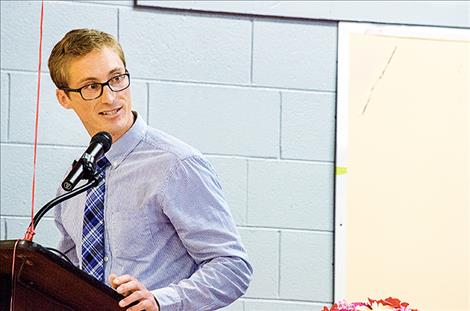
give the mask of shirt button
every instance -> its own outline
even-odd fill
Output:
[[[113,162],[113,168],[115,168],[116,167],[118,163],[116,162],[117,161]]]
[[[108,256],[106,256],[103,258],[104,262],[108,262],[109,259]]]

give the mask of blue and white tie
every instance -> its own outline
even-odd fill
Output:
[[[82,249],[82,270],[86,272],[100,281],[104,281],[104,205],[105,187],[104,172],[107,166],[111,164],[109,162],[104,156],[96,163],[96,171],[100,173],[103,177],[103,179],[99,185],[89,190],[85,206],[83,224]]]

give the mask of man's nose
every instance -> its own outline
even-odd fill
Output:
[[[103,93],[101,97],[101,101],[103,102],[112,103],[114,100],[116,96],[116,92],[112,91],[109,86],[110,85],[106,85],[104,86],[103,87]]]

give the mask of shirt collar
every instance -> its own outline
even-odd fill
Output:
[[[137,112],[133,111],[135,121],[131,128],[122,136],[115,142],[112,145],[110,149],[106,154],[106,158],[110,161],[111,165],[111,169],[117,168],[122,162],[139,143],[145,136],[148,126],[142,118]]]

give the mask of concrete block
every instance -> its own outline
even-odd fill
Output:
[[[41,5],[41,1],[1,1],[1,57],[2,69],[8,69],[37,71],[38,63],[39,33],[39,28]],[[43,46],[43,71],[47,70],[47,60],[54,45],[70,30],[78,28],[96,28],[117,36],[117,15],[118,9],[113,7],[100,7],[83,3],[61,2],[44,1]]]
[[[2,215],[16,216],[27,216],[31,214],[31,201],[33,166],[33,146],[1,144],[1,169],[0,173],[1,181],[1,199],[0,204],[2,208]],[[37,154],[36,187],[35,200],[35,211],[37,211],[46,203],[56,197],[56,191],[60,185],[62,180],[69,169],[74,159],[78,158],[83,152],[83,148],[46,147],[38,145]]]
[[[1,132],[0,137],[0,141],[5,142],[8,138],[9,104],[9,76],[5,73],[1,73],[1,87],[0,91],[1,95],[1,101],[0,105],[1,107],[0,114],[1,112],[0,120],[1,124],[0,129]]]
[[[239,230],[243,243],[246,247],[249,258],[254,270],[253,275],[253,279],[247,292],[245,297],[270,298],[274,298],[278,297],[279,289],[279,231],[275,230],[259,229],[250,229],[244,228]]]
[[[245,311],[321,311],[323,308],[323,304],[313,303],[308,303],[291,301],[256,301],[246,300],[245,303]]]
[[[57,229],[52,218],[42,218],[38,224],[35,228],[36,233],[34,237],[34,242],[38,243],[44,247],[49,247],[56,248],[58,244],[60,237],[60,233]],[[4,217],[6,225],[6,239],[10,240],[14,240],[23,237],[31,221],[30,217]]]
[[[255,226],[263,226],[284,228],[333,230],[333,164],[267,160],[248,160],[248,211],[247,224]]]
[[[41,93],[39,113],[39,123],[38,142],[42,144],[53,144],[83,146],[88,145],[90,137],[84,128],[79,119],[72,110],[65,110],[58,102],[55,95],[55,87],[48,74],[43,74],[41,78]],[[37,76],[35,74],[23,73],[13,73],[11,77],[10,133],[9,142],[34,143],[34,132],[36,105]]]
[[[272,157],[276,157],[279,153],[280,96],[277,92],[273,91],[226,87],[204,86],[169,83],[150,83],[150,99],[149,116],[150,124],[167,132],[193,145],[204,153]]]
[[[335,91],[336,87],[337,31],[337,22],[320,22],[298,23],[254,21],[253,71],[253,84],[257,85],[279,87]]]
[[[131,76],[132,81],[131,82],[132,105],[133,107],[132,109],[138,112],[147,123],[148,119],[148,90],[146,82],[139,81],[135,81]]]
[[[213,156],[207,158],[214,166],[222,186],[225,197],[237,225],[241,225],[245,224],[246,216],[247,182],[247,160],[233,158],[211,157]]]
[[[333,234],[322,232],[305,232],[281,231],[281,283],[280,288],[281,298],[286,299],[292,299],[318,301],[326,301],[328,302],[333,300]]]
[[[170,14],[159,12],[155,10],[146,12],[126,10],[122,9],[119,14],[120,40],[125,51],[129,69],[139,78],[160,79],[225,83],[248,84],[250,75],[251,41],[251,22],[247,20],[242,20],[223,18]]]
[[[282,92],[282,99],[281,142],[282,158],[311,160],[326,161],[334,162],[335,126],[335,94],[306,93],[292,92]]]
[[[244,311],[244,302],[239,300],[237,300],[228,306],[220,309],[218,310],[225,311]]]

